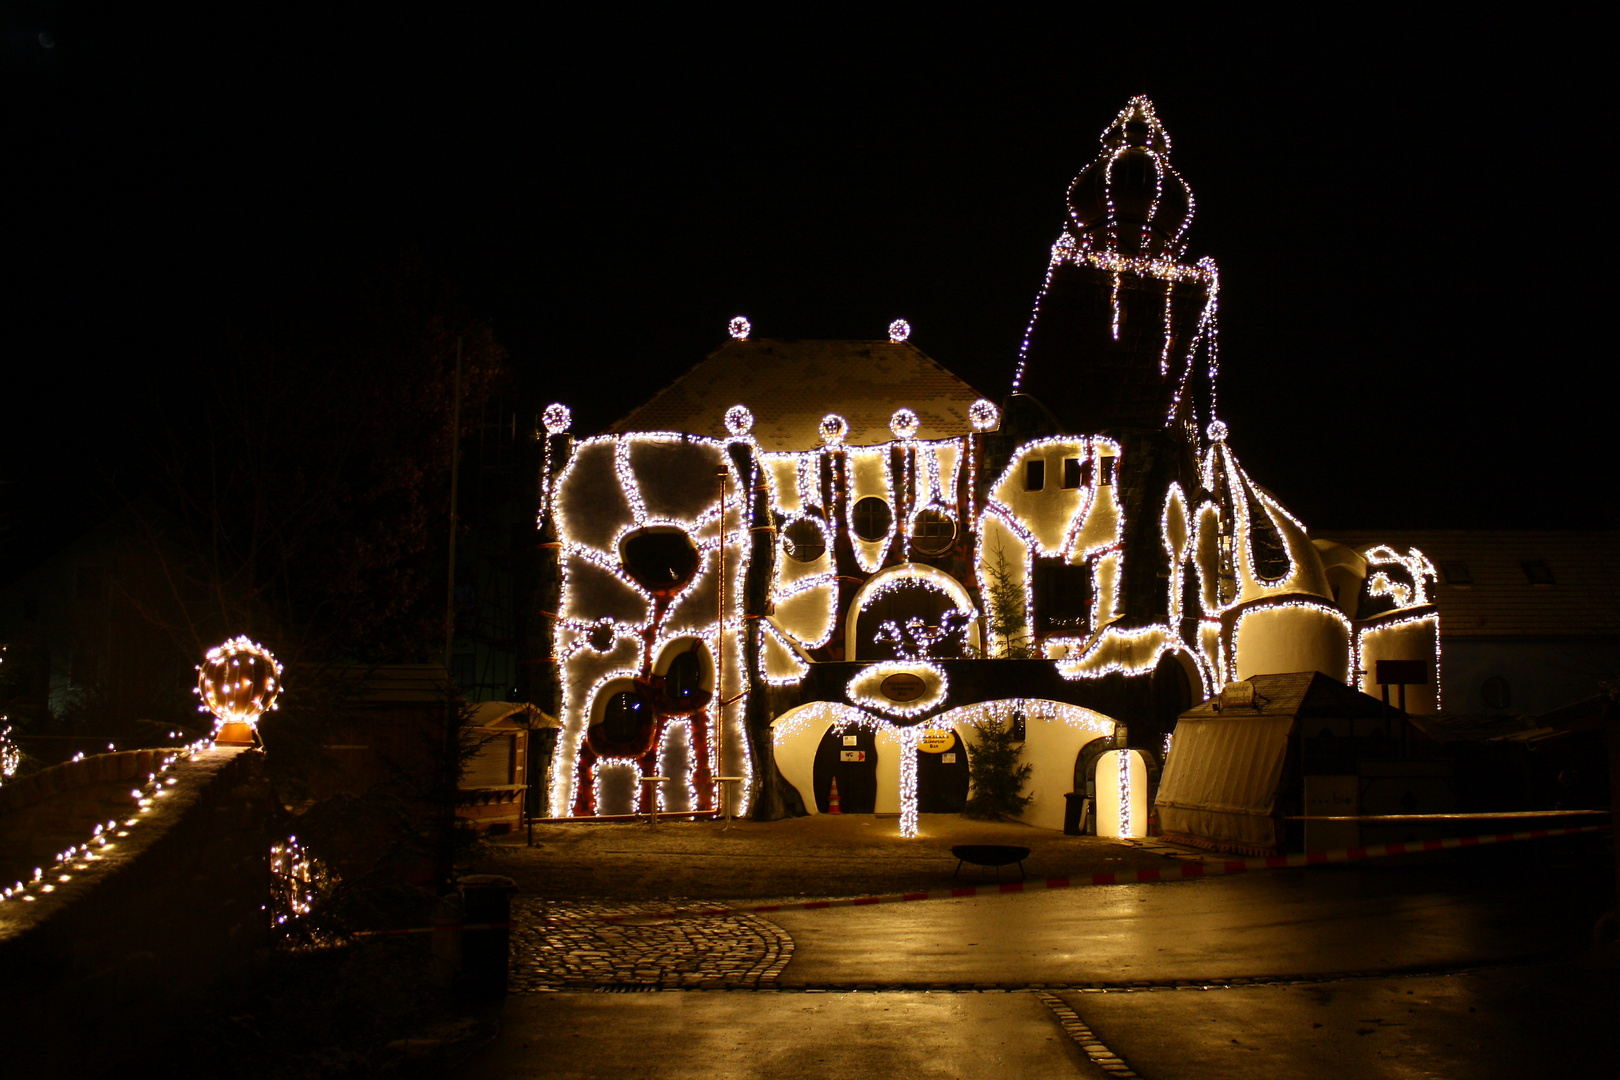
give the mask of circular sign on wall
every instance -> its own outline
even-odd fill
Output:
[[[923,680],[914,673],[901,671],[891,674],[884,678],[880,685],[880,690],[889,700],[897,702],[910,702],[921,698],[927,689]]]
[[[949,729],[940,730],[934,729],[927,729],[922,732],[919,738],[918,747],[919,751],[930,753],[942,753],[949,750],[953,747],[955,740],[954,732]]]

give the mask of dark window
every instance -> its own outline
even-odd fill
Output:
[[[1470,569],[1466,561],[1458,560],[1441,562],[1441,569],[1447,584],[1455,586],[1467,586],[1473,584]]]
[[[1025,489],[1029,491],[1038,491],[1044,489],[1045,479],[1045,460],[1033,460],[1026,462],[1025,477]]]
[[[1092,572],[1089,565],[1074,565],[1060,559],[1035,559],[1034,564],[1034,602],[1037,630],[1043,633],[1083,633],[1089,629],[1092,604]]]
[[[1112,484],[1114,479],[1116,457],[1102,457],[1100,460],[1100,486],[1108,486]]]
[[[880,498],[869,496],[859,500],[852,509],[852,521],[855,532],[862,540],[873,541],[882,540],[888,533],[892,520],[891,512],[887,503]]]
[[[1481,698],[1484,705],[1491,709],[1506,709],[1511,703],[1511,690],[1507,681],[1502,676],[1492,676],[1484,681],[1481,686]]]
[[[666,674],[666,690],[670,699],[677,704],[686,704],[691,702],[701,693],[706,693],[705,688],[701,685],[702,673],[702,665],[699,657],[695,651],[687,651],[676,656],[671,662]]]
[[[1071,489],[1079,488],[1082,484],[1081,460],[1077,458],[1066,458],[1063,463],[1063,469],[1062,488]]]
[[[605,706],[602,725],[607,741],[618,744],[635,742],[638,738],[643,717],[644,704],[635,694],[622,692],[613,696]]]
[[[826,547],[825,537],[819,525],[813,520],[801,518],[792,522],[783,533],[783,542],[785,553],[791,558],[800,562],[810,562],[820,558],[825,553]]]
[[[1549,565],[1543,560],[1521,560],[1521,566],[1527,579],[1532,585],[1552,585],[1557,583]]]
[[[699,565],[699,556],[696,547],[682,530],[671,527],[654,527],[631,533],[621,543],[621,557],[628,575],[639,584],[650,591],[667,591],[677,589],[689,580]]]
[[[914,546],[924,554],[937,555],[948,551],[954,542],[956,535],[956,524],[950,517],[936,510],[923,510],[914,518],[912,536]]]

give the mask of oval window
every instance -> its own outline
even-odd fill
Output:
[[[786,555],[798,562],[812,562],[822,557],[826,549],[825,537],[818,523],[808,518],[799,518],[790,523],[783,532],[783,547]]]
[[[684,531],[670,526],[655,526],[637,530],[625,536],[620,545],[621,560],[627,574],[638,584],[651,592],[668,592],[677,590],[688,582],[699,567],[701,560],[696,546]]]
[[[851,511],[853,529],[860,538],[867,541],[881,541],[887,536],[892,522],[892,515],[888,504],[880,498],[869,496],[857,501]]]
[[[930,555],[939,555],[949,550],[955,541],[956,527],[954,520],[938,510],[927,509],[918,513],[913,519],[912,534],[912,543],[917,550]]]

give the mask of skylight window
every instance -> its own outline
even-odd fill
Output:
[[[1473,581],[1468,563],[1462,560],[1441,561],[1440,567],[1446,584],[1454,586],[1471,586]]]
[[[1556,584],[1556,580],[1550,567],[1544,560],[1535,559],[1531,560],[1521,560],[1521,566],[1529,583],[1533,585],[1548,586]]]

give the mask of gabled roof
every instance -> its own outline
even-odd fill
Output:
[[[1417,546],[1439,569],[1439,583],[1433,599],[1440,612],[1442,633],[1445,638],[1620,635],[1620,531],[1427,530],[1413,531],[1324,532],[1318,536],[1359,549],[1374,543],[1386,543],[1400,551]],[[1526,570],[1526,562],[1543,562],[1553,581],[1549,584],[1534,584]],[[1464,569],[1471,582],[1463,584],[1456,579]]]
[[[1380,700],[1360,692],[1320,672],[1299,672],[1250,676],[1246,681],[1255,687],[1254,705],[1222,705],[1218,695],[1199,703],[1182,714],[1180,719],[1191,720],[1293,717],[1320,718],[1381,716],[1384,708]]]
[[[752,434],[765,450],[806,450],[823,445],[817,429],[821,419],[831,412],[849,421],[848,444],[866,445],[890,441],[889,419],[900,407],[909,407],[920,417],[919,439],[944,438],[970,432],[967,407],[984,395],[910,344],[883,341],[750,339],[729,341],[638,408],[608,428],[608,432],[669,431],[726,438],[724,415],[732,405],[744,404],[756,418]]]

